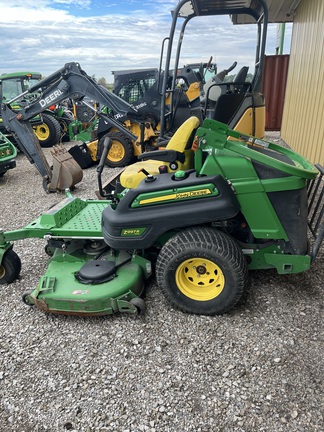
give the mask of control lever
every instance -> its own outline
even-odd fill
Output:
[[[152,182],[156,180],[156,177],[148,172],[148,171],[143,168],[139,170],[138,173],[142,172],[146,177],[145,182]]]
[[[112,142],[111,138],[107,137],[105,137],[103,145],[103,149],[97,169],[96,169],[98,177],[98,181],[99,195],[104,198],[106,198],[112,194],[107,194],[104,190],[102,186],[102,174],[106,159],[112,144]]]

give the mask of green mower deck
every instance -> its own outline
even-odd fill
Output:
[[[125,251],[111,251],[103,241],[101,230],[101,215],[103,210],[107,205],[107,201],[86,201],[73,197],[68,193],[66,198],[61,202],[45,212],[38,218],[23,228],[19,230],[0,233],[0,255],[12,247],[9,242],[29,238],[44,238],[48,241],[45,249],[50,257],[46,273],[41,278],[37,287],[23,295],[24,302],[29,305],[35,305],[43,311],[76,315],[90,315],[95,316],[111,314],[117,312],[126,312],[132,314],[137,314],[143,311],[145,306],[144,301],[138,297],[143,293],[145,280],[151,275],[151,262],[137,255],[133,256]]]

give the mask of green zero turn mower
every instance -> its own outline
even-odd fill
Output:
[[[0,283],[10,283],[20,276],[21,261],[13,249],[13,241],[29,238],[44,238],[49,257],[47,270],[35,288],[23,295],[24,302],[47,312],[81,315],[101,315],[123,312],[137,314],[144,310],[145,304],[142,298],[146,281],[154,270],[159,288],[172,304],[186,312],[209,315],[222,314],[235,306],[245,290],[249,270],[276,268],[278,273],[297,273],[310,269],[324,237],[323,204],[323,167],[311,164],[297,153],[273,143],[242,134],[215,120],[206,119],[201,127],[191,131],[193,123],[185,121],[175,139],[188,138],[188,144],[194,155],[191,169],[170,172],[168,164],[183,155],[174,149],[146,153],[147,167],[158,165],[158,172],[152,174],[144,167],[145,161],[139,162],[138,185],[123,189],[128,167],[108,190],[102,190],[101,175],[109,145],[108,139],[98,169],[99,191],[107,196],[102,200],[80,200],[67,192],[64,200],[48,210],[24,228],[0,233]]]

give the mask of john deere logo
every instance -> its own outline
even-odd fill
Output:
[[[175,195],[175,199],[183,199],[195,197],[200,196],[212,194],[210,193],[212,192],[208,189],[200,189],[202,190],[191,191],[187,192],[179,193]]]
[[[157,203],[164,201],[173,201],[190,199],[198,197],[205,196],[212,194],[211,190],[206,188],[207,189],[203,189],[191,191],[186,191],[160,196],[144,199],[140,199],[139,204],[142,205]]]
[[[141,236],[144,232],[146,228],[129,228],[127,229],[123,229],[121,233],[122,238],[123,237],[128,236]]]

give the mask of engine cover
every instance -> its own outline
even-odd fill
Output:
[[[137,188],[131,189],[125,194],[115,209],[111,205],[104,209],[102,216],[102,232],[106,243],[111,247],[117,249],[145,249],[153,245],[161,235],[171,230],[223,220],[234,217],[240,210],[239,204],[231,187],[220,175],[197,177],[195,172],[179,171],[175,173],[166,173],[143,180]]]

